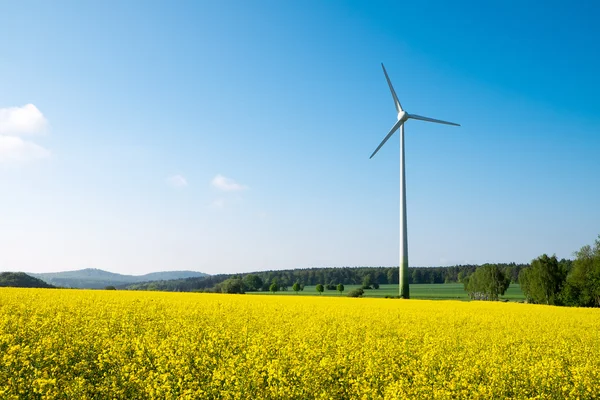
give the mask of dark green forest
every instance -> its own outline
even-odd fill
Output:
[[[28,275],[22,272],[2,272],[0,275],[0,287],[11,287],[34,288],[54,288],[54,286],[46,283],[42,280]]]

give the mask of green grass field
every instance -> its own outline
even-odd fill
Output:
[[[453,283],[447,284],[410,284],[410,297],[414,299],[457,300],[469,300],[467,293],[463,290],[463,284]],[[391,284],[380,285],[380,289],[365,290],[364,297],[374,297],[397,296],[399,291],[399,286]],[[512,301],[523,301],[525,298],[518,284],[511,284],[504,296],[500,298]],[[306,286],[303,291],[296,293],[290,288],[286,291],[277,292],[278,295],[319,296],[315,286]],[[340,296],[340,293],[334,290],[325,290],[321,296]],[[353,289],[361,287],[361,285],[345,285],[344,296]],[[247,294],[271,295],[271,292],[250,292]]]

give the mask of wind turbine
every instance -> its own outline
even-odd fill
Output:
[[[404,133],[404,124],[408,119],[412,119],[456,126],[460,126],[459,124],[408,113],[402,108],[385,68],[382,62],[382,68],[392,95],[397,113],[397,121],[383,140],[375,150],[370,157],[371,159],[396,131],[400,128],[400,223],[400,246],[399,269],[399,294],[401,298],[409,299],[408,268],[408,241],[407,234],[406,199],[405,168]]]

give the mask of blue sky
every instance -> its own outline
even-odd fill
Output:
[[[214,273],[321,266],[398,265],[399,141],[395,135],[373,159],[368,158],[396,120],[395,110],[379,63],[384,62],[404,108],[409,112],[459,122],[460,128],[410,121],[406,125],[409,265],[429,266],[492,262],[527,262],[545,252],[565,258],[600,234],[600,156],[599,8],[592,2],[497,2],[344,2],[340,1],[204,2],[20,2],[3,3],[0,15],[0,35],[3,39],[0,77],[0,270],[49,271],[95,268],[130,274],[185,269]]]

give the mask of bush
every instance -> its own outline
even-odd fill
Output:
[[[364,295],[364,291],[362,288],[358,288],[353,290],[348,293],[348,297],[361,297]]]
[[[103,289],[106,290],[116,290],[115,286],[107,286]]]

